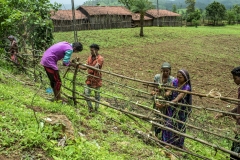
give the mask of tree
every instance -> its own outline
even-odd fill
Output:
[[[188,6],[187,7],[187,14],[191,13],[195,11],[195,8],[196,0],[185,0],[185,2]]]
[[[19,1],[13,0],[1,0],[0,5],[0,18],[1,22],[0,29],[0,36],[5,37],[10,34],[17,36],[19,41],[21,42],[23,46],[29,45],[34,49],[40,50],[45,49],[51,45],[53,40],[52,31],[53,33],[53,26],[52,22],[50,18],[50,12],[57,9],[61,6],[57,3],[51,4],[49,0],[17,0]]]
[[[217,21],[224,19],[226,11],[226,9],[224,5],[218,2],[214,1],[213,3],[209,4],[206,8],[206,13],[207,17],[211,19],[212,21],[213,19],[213,25],[215,25],[219,22]]]
[[[152,7],[153,7],[151,2],[147,0],[138,0],[134,2],[132,7],[132,11],[135,12],[140,13],[140,36],[142,37],[144,36],[143,32],[144,18],[145,15],[147,10],[152,9]]]
[[[195,10],[195,11],[188,14],[187,17],[187,22],[192,22],[194,20],[195,21],[199,21],[201,17],[201,12],[199,10]]]
[[[123,4],[130,10],[131,10],[132,5],[133,7],[134,2],[138,1],[136,0],[118,0],[119,2]]]
[[[172,6],[172,12],[177,13],[177,8],[175,4]]]
[[[143,32],[144,18],[145,15],[147,10],[152,9],[153,7],[152,2],[151,2],[147,0],[119,0],[119,2],[120,2],[126,6],[127,8],[131,9],[131,11],[136,13],[140,13],[140,36],[142,37],[144,36]]]
[[[187,7],[186,14],[187,12],[187,22],[192,22],[193,18],[196,22],[197,21],[200,19],[199,11],[196,11],[195,8],[196,0],[185,0],[185,2],[188,6]]]
[[[228,21],[229,26],[230,24],[234,24],[232,23],[235,22],[237,17],[235,16],[237,15],[235,11],[232,9],[230,11],[229,9],[226,13],[226,17]]]
[[[236,13],[236,19],[239,23],[240,21],[240,5],[235,5],[234,4],[233,9]]]

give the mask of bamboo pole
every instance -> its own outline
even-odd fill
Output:
[[[173,104],[179,105],[182,106],[190,107],[198,109],[202,109],[212,111],[226,114],[235,116],[239,116],[239,114],[229,112],[225,111],[218,110],[211,108],[204,107],[191,105],[184,104],[180,103],[176,103],[169,101],[164,100],[160,98],[159,101],[168,103]],[[109,82],[115,84],[131,89],[135,91],[137,91],[148,95],[152,95],[150,93],[135,89],[131,87],[129,87],[125,85],[115,82],[109,81],[110,80],[106,80],[102,78],[101,79]],[[89,74],[88,74],[85,75],[91,76],[96,78],[100,78]]]
[[[72,80],[73,84],[72,86],[73,86],[72,96],[73,96],[74,105],[77,105],[76,98],[76,79],[78,71],[79,64],[78,63],[75,69],[75,71],[73,77],[73,82]]]
[[[34,73],[34,72],[23,66],[11,60],[10,58],[6,57],[5,57],[7,60],[11,62],[18,67],[23,68],[21,69],[26,70],[32,73],[33,75]]]
[[[179,148],[173,145],[162,141],[155,137],[150,135],[150,134],[145,133],[142,131],[140,131],[131,127],[132,126],[127,126],[136,133],[142,136],[148,138],[146,139],[150,139],[156,143],[157,142],[159,143],[157,143],[160,147],[164,147],[163,148],[165,147],[159,144],[162,144],[168,146],[169,146],[174,149],[177,150],[181,151],[196,157],[207,160],[211,160],[210,159],[204,156],[199,155],[190,151],[185,150],[181,148]],[[106,117],[106,118],[111,120],[119,124],[123,124],[120,122],[119,122],[112,118]],[[135,121],[136,122],[136,120],[134,119],[131,118],[133,117],[128,117],[131,119]],[[138,126],[139,124],[142,128],[141,123],[140,125],[137,121]],[[165,149],[169,151],[169,149],[165,148]],[[107,116],[105,115],[101,114],[104,116]]]
[[[81,65],[91,69],[99,71],[105,73],[119,77],[126,79],[127,79],[139,82],[144,83],[156,84],[153,82],[151,82],[137,79],[128,77],[114,73],[110,72],[111,71],[107,71],[100,69],[98,69],[94,67],[81,63],[79,64]]]
[[[159,102],[163,102],[168,103],[174,105],[184,106],[193,108],[201,110],[202,109],[211,111],[225,114],[235,116],[239,116],[240,114],[229,112],[215,109],[211,108],[203,107],[199,106],[189,105],[181,103],[176,103],[169,101],[164,100],[160,98],[159,99],[158,98]],[[127,101],[131,103],[136,104],[136,102],[131,101],[118,97],[113,96],[109,94],[104,93],[104,92],[92,89],[93,90],[104,94],[112,97],[117,98],[122,100]],[[82,85],[84,84],[78,83],[76,84]],[[148,109],[150,108],[148,107],[147,107]],[[138,105],[140,105],[139,103]],[[142,104],[141,106],[143,106]]]
[[[171,144],[165,142],[153,137],[154,136],[151,136],[148,134],[138,130],[135,131],[135,132],[145,137],[155,141],[164,145],[169,146],[174,149],[178,150],[182,152],[184,152],[193,156],[196,157],[206,160],[210,160],[210,158],[203,156],[197,154],[183,149],[175,146]]]
[[[169,119],[174,120],[179,123],[181,123],[187,126],[198,130],[201,131],[211,134],[215,136],[217,136],[221,138],[223,138],[239,143],[240,141],[237,140],[232,138],[228,137],[212,132],[205,129],[200,128],[195,126],[188,123],[183,122],[174,118],[167,116],[161,113],[159,110],[153,109],[147,106],[133,102],[134,101],[127,101],[129,102],[143,108],[151,111],[155,113],[156,114]],[[152,118],[151,119],[151,120],[156,121],[163,121],[162,119]],[[72,91],[71,89],[65,86],[62,86],[65,88],[70,91]],[[79,91],[78,93],[77,91],[76,93],[80,95]],[[105,95],[112,96],[110,95],[107,94]],[[111,96],[113,97],[115,98],[117,97]],[[94,88],[93,90],[95,91]]]
[[[159,100],[158,98],[159,102],[163,102],[168,103],[174,105],[184,106],[193,108],[198,109],[202,109],[216,112],[221,113],[223,113],[229,115],[235,116],[239,116],[240,114],[234,113],[229,112],[215,109],[211,108],[203,107],[199,106],[189,105],[181,103],[175,103],[173,102],[160,99]],[[93,88],[90,89],[97,92],[99,92],[108,96],[109,96],[119,99],[129,102],[133,104],[136,104],[143,107],[144,105],[142,105],[138,103],[128,100],[127,100],[123,98],[117,97],[110,94],[105,93],[101,91],[96,90]],[[75,84],[83,85],[84,84],[78,83]],[[150,109],[150,108],[145,106],[146,108]]]
[[[81,72],[82,73],[88,76],[89,76],[103,80],[113,84],[115,84],[129,89],[139,92],[149,95],[150,95],[152,94],[141,90],[139,90],[134,88],[126,85],[127,84],[123,84],[115,82],[102,78],[89,74],[88,74]]]
[[[199,106],[189,105],[181,103],[175,103],[171,101],[167,101],[165,100],[159,99],[159,102],[163,102],[168,103],[173,105],[177,105],[182,106],[191,107],[197,109],[202,109],[216,112],[223,113],[229,115],[236,116],[240,116],[240,114],[229,112],[215,109],[211,108],[203,107]]]
[[[220,150],[224,152],[235,156],[240,158],[240,154],[226,149],[217,145],[209,143],[209,142],[203,140],[193,136],[183,133],[177,131],[173,129],[160,124],[153,121],[148,121],[151,123],[163,129],[165,129],[177,134],[182,136],[193,140],[201,143],[211,147],[217,150]]]
[[[238,102],[240,102],[240,99],[236,99],[228,97],[224,97],[220,96],[219,97],[215,97],[211,95],[206,94],[202,94],[188,91],[174,88],[162,86],[160,84],[160,88],[173,91],[177,91],[177,92],[189,94],[194,95],[201,97],[216,98],[222,100],[228,100]]]
[[[99,71],[105,73],[119,77],[127,79],[134,81],[152,85],[156,85],[156,83],[142,80],[137,79],[133,78],[132,78],[125,76],[110,72],[111,71],[106,71],[101,69],[101,70],[91,66],[85,64],[79,63],[81,65],[91,69]],[[197,93],[193,92],[191,92],[183,90],[173,88],[169,87],[165,87],[164,85],[160,85],[161,88],[169,90],[176,91],[183,93],[189,94],[201,97],[216,98],[216,97],[210,95]],[[240,102],[240,99],[236,99],[228,97],[220,97],[222,96],[218,97],[221,100],[228,100],[238,102]]]
[[[144,115],[139,114],[132,112],[127,111],[120,108],[117,108],[110,105],[96,100],[92,98],[91,98],[79,93],[79,95],[87,99],[89,99],[94,102],[96,102],[105,106],[109,107],[127,114],[129,114],[144,120],[159,127],[163,129],[165,129],[177,134],[193,140],[201,143],[211,147],[217,150],[220,150],[224,152],[235,156],[240,157],[240,155],[238,153],[231,151],[228,150],[222,147],[210,143],[196,137],[194,137],[190,135],[183,133],[180,132],[168,127],[165,127],[165,126],[155,122],[154,123],[155,119],[153,118],[151,118]]]
[[[240,141],[233,138],[228,137],[218,134],[220,133],[215,133],[207,130],[205,129],[200,128],[185,122],[179,120],[172,117],[167,116],[163,114],[159,111],[155,109],[150,109],[153,111],[158,115],[162,116],[162,117],[170,119],[182,124],[183,124],[191,128],[204,132],[211,134],[218,137],[227,139],[235,142],[240,143]],[[159,119],[156,119],[156,121],[159,121]]]
[[[33,61],[33,67],[34,77],[34,81],[37,82],[36,79],[37,81],[36,68],[36,64],[34,59]],[[35,51],[32,52],[34,57],[35,54]]]

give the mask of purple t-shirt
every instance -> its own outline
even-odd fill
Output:
[[[42,57],[40,64],[46,67],[52,68],[54,70],[58,70],[57,62],[62,59],[63,59],[66,53],[65,52],[70,50],[74,50],[73,49],[70,43],[66,42],[61,42],[57,43],[53,45],[45,51]]]

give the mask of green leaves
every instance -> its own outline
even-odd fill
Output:
[[[137,0],[139,1],[134,1],[132,7],[132,11],[135,12],[144,13],[144,15],[146,11],[153,8],[152,2],[151,2],[147,0]]]
[[[20,1],[12,0],[2,0],[0,10],[0,21],[2,22],[0,26],[0,30],[5,31],[0,33],[0,37],[5,37],[10,34],[18,37],[20,43],[19,46],[22,46],[21,42],[24,40],[27,44],[35,49],[44,50],[50,46],[53,42],[53,35],[52,37],[53,25],[48,21],[51,21],[50,16],[50,11],[58,9],[60,5],[56,3],[51,4],[49,0],[41,0],[37,1],[31,0],[18,0]],[[26,37],[22,37],[23,34]]]
[[[216,23],[219,19],[220,20],[224,19],[225,15],[226,9],[224,5],[218,2],[214,1],[213,3],[209,4],[206,8],[206,13],[207,17],[214,21],[214,25],[216,25]]]
[[[195,11],[195,6],[196,0],[185,0],[185,3],[188,4],[187,9],[187,13],[191,13]]]

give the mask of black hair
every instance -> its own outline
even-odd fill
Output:
[[[231,71],[231,72],[233,76],[237,76],[240,77],[240,66],[235,68]]]
[[[76,49],[75,50],[79,51],[80,53],[83,49],[83,47],[81,43],[79,42],[74,42],[72,47]]]
[[[89,48],[93,48],[99,50],[99,48],[100,50],[99,45],[95,44],[93,44],[89,46],[91,47]]]

